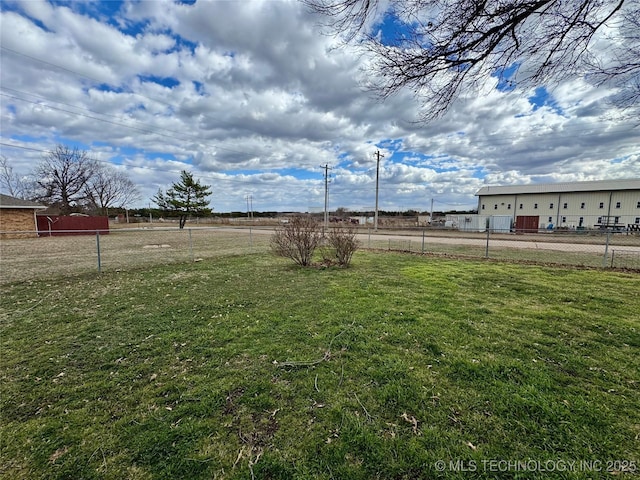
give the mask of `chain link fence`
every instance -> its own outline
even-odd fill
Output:
[[[369,229],[364,245],[369,248],[411,252],[415,253],[434,254],[516,261],[536,263],[640,270],[640,234],[628,232],[602,231],[524,234],[517,234],[488,231],[480,233],[469,233],[447,230],[424,229],[420,231],[402,231],[387,230],[375,232]]]
[[[244,255],[268,252],[273,229],[266,227],[226,227],[162,228],[112,229],[108,232],[83,232],[89,234],[61,236],[46,236],[36,237],[34,232],[19,232],[32,238],[0,238],[0,280],[3,284],[84,273],[128,270],[156,265],[191,262],[210,259],[224,255]],[[624,269],[640,271],[640,234],[614,232],[514,234],[495,233],[491,231],[475,233],[431,229],[395,230],[360,229],[358,237],[362,248],[473,258],[488,258],[509,261]]]
[[[156,265],[199,261],[225,255],[244,255],[268,251],[270,235],[256,234],[254,229],[188,228],[181,230],[175,228],[112,229],[108,232],[89,232],[79,236],[77,231],[56,232],[56,236],[46,236],[36,237],[33,232],[18,232],[23,234],[30,233],[32,238],[0,238],[0,263],[2,283],[7,283],[90,272],[104,272],[126,270]]]

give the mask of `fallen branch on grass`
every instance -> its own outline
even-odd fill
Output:
[[[335,336],[333,338],[329,344],[328,348],[324,353],[323,357],[316,360],[310,361],[289,361],[283,362],[273,361],[274,365],[281,367],[299,368],[300,367],[311,367],[319,364],[324,361],[328,361],[332,358],[331,350],[333,342],[339,337],[345,333],[349,329],[347,328]],[[350,326],[349,327],[353,326],[353,322]]]
[[[369,413],[358,397],[356,393],[354,391],[354,396],[358,403],[362,408],[365,414],[368,421],[372,421],[373,419],[373,418]]]
[[[325,352],[323,357],[317,360],[311,361],[301,361],[273,362],[279,367],[309,367],[317,365],[324,361],[329,361],[331,357],[331,352],[328,350]]]

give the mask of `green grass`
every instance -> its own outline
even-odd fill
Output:
[[[455,260],[385,253],[358,252],[350,269],[301,269],[268,255],[226,256],[195,263],[4,285],[1,300],[0,358],[1,394],[0,476],[4,478],[154,478],[385,479],[444,478],[609,478],[606,472],[586,468],[554,473],[491,470],[489,460],[602,462],[599,469],[639,466],[640,456],[640,275]],[[475,466],[475,472],[455,472],[453,464]],[[447,462],[443,472],[435,468],[438,459]]]

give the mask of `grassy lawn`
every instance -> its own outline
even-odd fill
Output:
[[[404,479],[427,478],[606,478],[640,469],[640,275],[421,257],[389,253],[358,252],[350,269],[301,269],[268,255],[223,256],[199,262],[4,285],[1,298],[0,337],[1,416],[0,475],[4,478],[210,479],[215,478]],[[529,471],[497,461],[528,462]]]

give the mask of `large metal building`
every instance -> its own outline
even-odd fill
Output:
[[[616,229],[639,228],[634,225],[640,225],[640,179],[614,180],[545,184],[499,186],[485,186],[476,193],[478,197],[478,215],[511,215],[516,230],[609,228]]]

